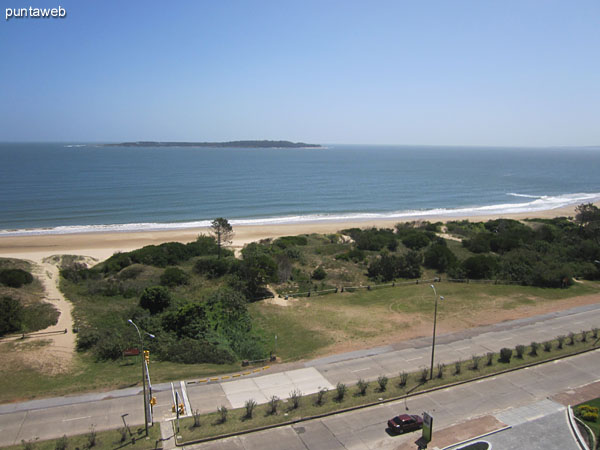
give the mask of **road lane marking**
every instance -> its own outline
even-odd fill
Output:
[[[366,367],[368,368],[357,369],[355,370],[351,370],[351,372],[357,372],[366,370],[370,370],[370,367]]]
[[[424,357],[420,356],[418,357],[413,358],[409,359],[406,359],[406,362],[414,361],[415,360],[421,359]]]
[[[90,418],[92,417],[90,416],[83,416],[85,417],[80,417],[67,419],[63,419],[63,422],[65,422],[79,420]]]

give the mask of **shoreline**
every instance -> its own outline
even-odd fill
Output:
[[[172,241],[185,243],[195,240],[198,235],[208,233],[209,227],[199,227],[168,230],[144,231],[122,231],[32,235],[22,236],[0,236],[0,257],[26,259],[40,262],[46,257],[59,254],[65,254],[89,256],[102,261],[117,252],[127,252],[148,245],[156,245]],[[482,222],[493,219],[504,218],[519,220],[530,218],[574,217],[576,205],[535,212],[463,216],[459,215],[427,216],[417,216],[404,219],[374,219],[330,221],[260,225],[234,225],[234,234],[231,248],[240,249],[246,244],[268,238],[275,238],[283,236],[316,233],[334,233],[345,228],[392,227],[397,223],[425,220],[431,222],[458,220],[468,220],[474,222]]]

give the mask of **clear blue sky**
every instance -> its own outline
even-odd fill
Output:
[[[600,0],[404,1],[236,1],[180,0],[176,1],[40,0],[1,0],[0,33],[0,141],[74,141],[286,139],[318,143],[420,144],[445,145],[525,145],[529,146],[600,145]],[[56,7],[61,4],[67,11],[66,19],[4,19],[7,7]]]

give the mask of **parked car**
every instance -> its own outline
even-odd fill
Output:
[[[423,420],[421,416],[417,415],[402,414],[393,418],[388,421],[388,426],[390,430],[396,433],[403,433],[417,430],[423,428]]]

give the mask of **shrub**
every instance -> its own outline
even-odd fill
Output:
[[[486,354],[487,360],[487,366],[491,366],[493,364],[493,360],[494,354],[493,352],[489,352]]]
[[[5,296],[0,298],[0,336],[9,333],[19,331],[22,326],[25,311],[20,301],[11,297]]]
[[[531,342],[530,346],[531,348],[530,355],[533,356],[537,356],[539,347],[540,347],[539,343],[535,342]]]
[[[382,392],[386,391],[388,380],[389,379],[385,376],[379,376],[377,380],[377,381],[379,385],[379,391]]]
[[[324,403],[326,394],[328,390],[326,388],[322,388],[317,392],[317,396],[316,403],[319,407],[320,406]]]
[[[524,359],[523,358],[525,351],[525,346],[520,344],[515,347],[516,352],[516,356],[520,359]]]
[[[122,443],[126,441],[128,433],[128,430],[126,426],[118,428],[118,433],[119,431],[120,438],[119,442]]]
[[[440,272],[446,271],[450,267],[457,263],[457,259],[453,252],[443,243],[435,243],[424,253],[424,263],[425,267],[438,270]]]
[[[194,410],[192,408],[192,412],[193,420],[194,420],[193,427],[196,428],[201,426],[201,420],[200,422],[201,415],[200,411],[198,409]]]
[[[289,395],[290,401],[291,399],[292,407],[293,409],[297,409],[299,407],[302,395],[301,391],[298,389],[294,389]]]
[[[587,331],[581,331],[581,342],[587,342]]]
[[[425,367],[421,369],[419,374],[418,377],[418,381],[424,383],[427,381],[429,373],[429,370]]]
[[[270,399],[268,403],[269,407],[269,414],[272,415],[276,415],[280,403],[280,399],[277,396],[273,395]]]
[[[56,441],[55,446],[55,450],[66,450],[68,446],[68,439],[66,435],[63,435],[61,438]]]
[[[251,419],[253,415],[253,412],[257,404],[255,400],[251,399],[248,399],[245,403],[245,408],[246,412],[245,416],[247,419]]]
[[[575,334],[572,332],[571,331],[568,335],[568,345],[574,345],[575,343]]]
[[[599,330],[600,332],[599,328],[593,328],[592,331],[592,337],[595,339],[597,339],[599,335]]]
[[[336,400],[341,401],[343,400],[347,392],[347,387],[344,383],[338,382],[336,386],[337,396],[336,395]]]
[[[479,368],[479,364],[481,360],[481,357],[476,355],[473,355],[472,358],[471,370],[478,370]]]
[[[558,349],[562,349],[567,336],[561,335],[557,337],[557,343],[558,341],[557,347]]]
[[[168,267],[163,273],[160,278],[160,284],[164,286],[174,287],[188,284],[189,280],[189,275],[184,271],[177,267]]]
[[[437,369],[437,378],[439,378],[439,379],[443,378],[443,373],[445,368],[445,364],[439,363],[438,362]]]
[[[462,361],[459,360],[455,362],[455,369],[454,373],[455,375],[459,375],[461,373],[462,367]]]
[[[313,271],[312,276],[313,279],[318,280],[323,280],[326,276],[327,275],[325,270],[324,270],[322,266],[319,266],[318,268]]]
[[[599,413],[599,408],[589,405],[585,404],[575,408],[575,414],[582,419],[588,421],[593,422],[597,422]]]
[[[364,396],[365,395],[368,388],[368,382],[362,379],[359,379],[357,382],[357,386],[359,394]]]
[[[91,448],[95,446],[97,442],[97,434],[95,428],[96,427],[92,424],[88,433],[86,436],[87,438],[87,449]]]
[[[549,352],[552,350],[552,341],[547,341],[543,343],[544,351]]]
[[[30,284],[33,280],[33,276],[28,272],[24,270],[20,269],[2,269],[0,272],[0,283],[13,288],[19,288],[26,284]]]
[[[161,312],[169,306],[171,302],[171,296],[169,290],[162,286],[147,287],[141,295],[139,303],[141,307],[148,310],[152,314],[156,314]]]
[[[509,363],[511,359],[513,351],[511,350],[513,349],[506,348],[502,348],[500,351],[500,359],[499,357],[500,362]]]
[[[224,405],[222,405],[216,409],[219,415],[219,421],[220,423],[224,423],[227,421],[228,413],[228,408]]]
[[[231,272],[234,272],[238,262],[233,259],[235,258],[220,258],[211,256],[209,257],[202,257],[197,260],[194,266],[194,271],[211,279],[219,278]]]
[[[404,371],[399,374],[399,386],[401,387],[405,387],[407,383],[408,379],[408,374]]]

